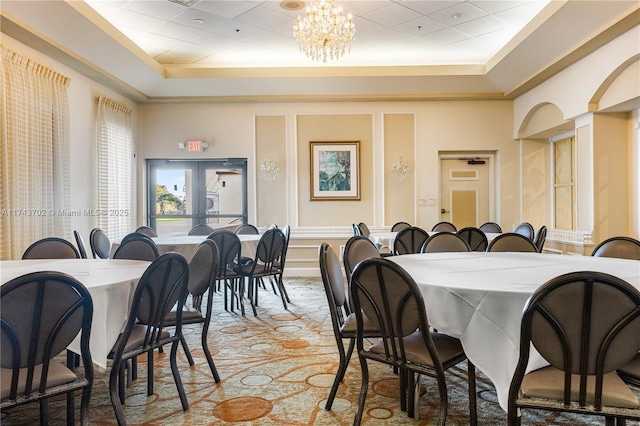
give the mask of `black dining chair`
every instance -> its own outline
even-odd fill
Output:
[[[486,251],[488,244],[488,240],[486,235],[481,229],[474,227],[466,227],[457,231],[457,234],[465,240],[468,244],[472,252],[473,251],[477,251],[482,252]]]
[[[412,226],[398,232],[394,241],[393,253],[396,255],[420,253],[423,243],[429,238],[429,234],[421,228]]]
[[[133,234],[129,234],[123,238],[120,244],[113,255],[113,259],[125,259],[147,261],[155,261],[159,256],[158,248],[153,240],[145,235],[138,233]]]
[[[617,236],[606,239],[597,245],[592,252],[591,256],[600,257],[609,257],[625,259],[640,260],[640,241],[628,236]]]
[[[538,410],[566,411],[587,416],[600,416],[605,418],[608,425],[614,425],[614,419],[631,419],[640,420],[640,407],[637,396],[615,372],[636,355],[640,346],[640,291],[623,280],[608,274],[586,271],[580,271],[559,276],[548,281],[537,289],[529,299],[524,309],[521,322],[519,359],[511,382],[508,400],[508,425],[513,426],[519,425],[522,411],[531,409]],[[550,365],[527,373],[530,353],[533,346]]]
[[[211,226],[204,224],[197,224],[189,230],[188,235],[191,236],[204,235],[206,236],[212,233],[214,230]]]
[[[530,223],[526,222],[522,222],[514,229],[513,233],[519,234],[524,236],[530,240],[533,241],[535,235],[535,231],[533,227]]]
[[[352,236],[345,244],[343,252],[343,262],[347,283],[350,279],[353,271],[358,263],[365,259],[376,257],[381,257],[381,255],[373,242],[369,238],[362,236]]]
[[[445,221],[443,221],[434,225],[431,230],[433,232],[456,232],[457,230],[456,226],[453,223]]]
[[[50,425],[48,399],[66,394],[67,404],[67,425],[74,425],[74,395],[81,390],[80,420],[82,425],[89,425],[89,407],[94,375],[89,345],[93,312],[92,298],[83,284],[76,279],[64,273],[43,271],[20,276],[0,286],[2,355],[0,359],[1,369],[1,412],[28,403],[40,403],[40,425]],[[82,374],[78,374],[54,358],[60,353],[75,339],[80,332],[80,353],[83,369]]]
[[[398,232],[411,226],[411,224],[407,222],[401,221],[400,221],[391,226],[391,231],[394,232]]]
[[[80,257],[81,258],[86,259],[87,257],[87,253],[86,246],[84,242],[84,240],[80,232],[76,230],[73,231],[73,232],[76,243]]]
[[[238,227],[235,231],[235,233],[239,235],[244,234],[252,234],[257,235],[260,233],[258,229],[255,225],[249,224],[243,224]]]
[[[385,258],[372,258],[363,261],[356,266],[350,282],[351,303],[356,316],[356,346],[361,366],[361,387],[356,414],[353,425],[361,424],[368,389],[369,373],[368,361],[374,361],[395,367],[400,375],[401,409],[406,405],[409,416],[419,417],[419,408],[417,404],[419,394],[420,376],[425,375],[436,379],[439,401],[438,425],[445,426],[448,409],[448,401],[445,371],[467,359],[470,419],[469,423],[473,425],[477,424],[475,385],[475,367],[467,358],[459,340],[449,336],[430,330],[424,301],[421,292],[412,277],[399,265]],[[380,339],[376,339],[374,343],[365,345],[365,316],[373,327],[380,331]]]
[[[158,236],[156,230],[148,226],[144,225],[143,226],[139,226],[134,232],[136,232],[141,233],[153,238]]]
[[[182,312],[188,291],[189,271],[187,261],[180,253],[170,252],[159,257],[145,270],[136,287],[127,321],[109,356],[112,362],[109,378],[109,387],[110,397],[118,424],[125,425],[126,421],[123,407],[125,392],[125,367],[129,361],[143,354],[147,353],[147,396],[154,394],[154,351],[159,350],[166,345],[171,345],[169,358],[172,372],[183,410],[188,410],[188,401],[181,379],[177,363],[177,350],[182,338]],[[171,328],[166,325],[166,318],[175,305],[177,314]]]
[[[491,241],[487,249],[488,252],[533,252],[537,253],[538,251],[532,240],[520,234],[512,233],[502,233]]]
[[[278,282],[283,271],[280,267],[285,248],[286,238],[282,230],[275,228],[269,229],[261,236],[257,246],[254,260],[248,264],[240,265],[238,272],[247,284],[246,292],[254,314],[257,317],[258,295],[259,286],[258,279],[273,277],[276,282]],[[283,291],[280,295],[286,310],[286,301]]]
[[[74,245],[70,242],[64,239],[56,237],[48,237],[39,240],[31,244],[24,252],[22,258],[23,260],[36,259],[69,259],[80,258],[80,254]]]
[[[216,282],[216,272],[218,267],[219,255],[217,244],[213,240],[205,239],[198,247],[189,264],[189,271],[188,290],[190,303],[185,303],[182,313],[182,324],[202,324],[201,337],[202,348],[216,383],[220,383],[220,378],[214,363],[207,341],[208,332],[213,311],[213,300]],[[173,309],[165,319],[165,326],[172,326],[176,325],[177,311]],[[182,335],[181,342],[190,365],[194,366],[194,361],[185,338]],[[202,306],[205,294],[206,294],[206,308]]]
[[[535,234],[533,241],[539,253],[542,253],[544,245],[546,241],[547,231],[547,227],[544,225],[539,228],[539,229]]]
[[[237,234],[228,230],[216,230],[206,238],[215,242],[218,248],[219,254],[219,259],[216,270],[216,280],[218,289],[222,284],[224,293],[224,309],[234,311],[234,305],[237,303],[241,310],[241,313],[244,317],[245,311],[243,302],[244,288],[244,284],[241,276],[239,270],[241,255],[241,242]]]
[[[94,228],[90,233],[89,240],[93,258],[100,258],[105,259],[109,258],[110,254],[111,246],[111,242],[106,233],[102,229],[98,228]]]
[[[430,236],[423,244],[420,249],[420,253],[431,253],[454,252],[468,252],[472,250],[464,238],[456,233],[448,232],[440,232]]]
[[[480,226],[479,229],[486,233],[502,233],[502,229],[501,228],[497,223],[493,222],[486,222]]]
[[[343,276],[338,257],[333,249],[326,243],[322,243],[319,248],[319,262],[321,274],[329,308],[334,335],[337,345],[339,356],[339,366],[324,408],[330,411],[339,386],[343,379],[355,346],[356,328],[356,318],[350,307]],[[380,337],[380,332],[365,319],[364,324],[365,331],[363,333],[365,337]],[[343,342],[346,338],[350,341],[346,353]]]

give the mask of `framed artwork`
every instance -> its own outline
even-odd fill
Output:
[[[360,200],[360,165],[359,160],[360,154],[359,149],[360,141],[347,141],[345,142],[310,142],[310,168],[311,172],[310,195],[310,200]]]

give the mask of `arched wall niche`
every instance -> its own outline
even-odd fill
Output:
[[[619,66],[605,79],[595,92],[589,103],[589,111],[595,112],[628,111],[640,108],[640,74],[640,53],[628,59]]]
[[[548,139],[556,135],[560,132],[565,132],[574,129],[574,125],[573,120],[565,120],[563,112],[553,103],[545,102],[535,106],[528,112],[523,121],[518,132],[519,138],[526,139]]]

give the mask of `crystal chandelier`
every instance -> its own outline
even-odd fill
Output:
[[[276,160],[272,160],[270,156],[269,160],[264,160],[261,165],[260,169],[265,179],[270,180],[272,183],[276,179],[279,169],[278,165]]]
[[[351,15],[345,17],[342,12],[342,8],[335,6],[333,0],[315,0],[312,7],[307,7],[307,13],[303,19],[299,14],[297,22],[293,29],[299,49],[307,56],[313,60],[327,62],[327,58],[336,60],[343,56],[346,51],[350,51],[350,44],[355,35],[355,26],[352,21]]]
[[[401,181],[405,179],[407,175],[410,170],[410,166],[408,164],[406,160],[402,160],[401,154],[398,159],[392,164],[391,169],[394,175],[397,179]]]

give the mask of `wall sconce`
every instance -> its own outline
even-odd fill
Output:
[[[261,165],[260,169],[265,179],[266,179],[272,182],[276,179],[279,169],[278,165],[276,160],[272,160],[270,155],[269,160],[264,160]]]
[[[394,175],[398,180],[403,181],[407,175],[410,170],[410,166],[409,166],[407,161],[403,160],[401,154],[398,159],[392,164],[391,169]]]

